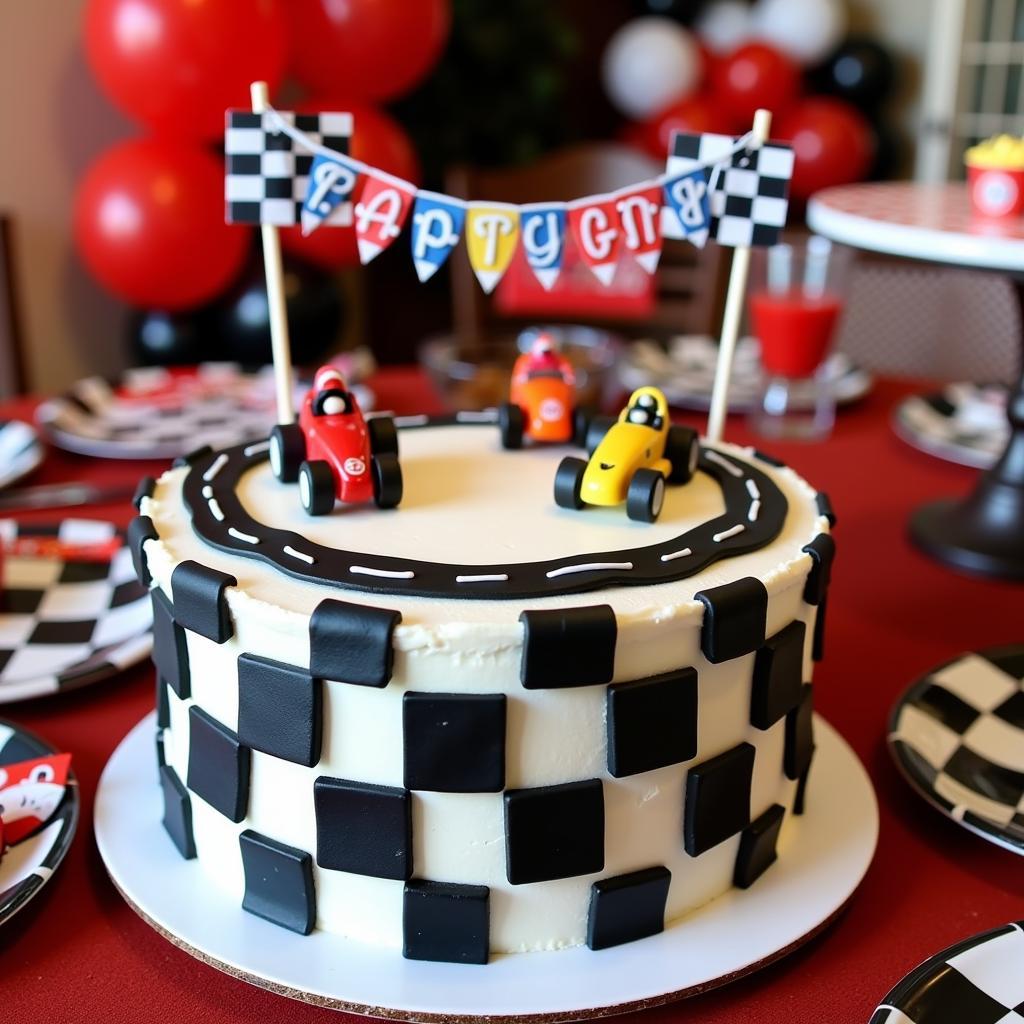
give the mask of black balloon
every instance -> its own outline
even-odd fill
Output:
[[[876,119],[872,121],[871,127],[875,143],[875,152],[873,161],[866,177],[870,181],[890,180],[900,173],[903,152],[903,138],[901,133],[885,122]]]
[[[320,362],[328,355],[338,338],[344,318],[344,305],[337,283],[330,274],[297,262],[285,261],[285,289],[289,330],[293,363],[300,366],[311,366]],[[209,334],[217,340],[217,346],[225,358],[249,366],[265,365],[272,361],[268,298],[262,260],[257,256],[235,286],[208,309],[205,315]]]
[[[890,93],[896,80],[896,65],[891,55],[885,47],[872,38],[856,36],[849,38],[808,77],[814,91],[839,97],[870,114],[877,110]]]
[[[135,365],[153,366],[191,365],[211,357],[205,348],[202,317],[196,313],[169,313],[161,311],[141,311],[133,314],[128,322],[127,337]]]

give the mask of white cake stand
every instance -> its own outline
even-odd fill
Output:
[[[592,1018],[668,1002],[710,989],[774,962],[817,934],[842,910],[870,865],[878,834],[878,811],[871,783],[856,756],[833,728],[819,717],[815,718],[817,749],[804,817],[786,819],[778,861],[749,891],[732,890],[654,937],[598,952],[583,947],[554,952],[495,956],[486,967],[408,961],[396,951],[376,948],[321,931],[302,937],[246,913],[205,876],[196,861],[183,861],[163,831],[154,752],[154,716],[150,714],[132,730],[115,751],[102,774],[95,805],[95,828],[99,850],[113,881],[135,911],[167,939],[199,959],[231,975],[277,993],[318,1005],[373,1016],[450,1024],[468,1019],[553,1021]]]

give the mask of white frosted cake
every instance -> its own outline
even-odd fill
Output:
[[[130,534],[140,578],[153,589],[158,680],[158,745],[168,841],[245,909],[302,934],[320,928],[418,959],[484,963],[495,954],[577,946],[606,947],[686,925],[685,915],[735,886],[750,886],[786,851],[788,818],[800,811],[812,754],[810,672],[820,652],[833,547],[829,503],[789,469],[747,448],[705,446],[692,481],[669,488],[656,523],[632,522],[620,508],[560,509],[552,499],[552,479],[566,446],[503,450],[496,426],[476,415],[398,420],[404,495],[398,510],[338,505],[330,515],[307,516],[294,485],[274,479],[265,444],[196,453],[155,481],[143,481]]]

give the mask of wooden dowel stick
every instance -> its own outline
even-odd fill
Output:
[[[277,226],[272,224],[261,224],[261,233],[269,311],[278,423],[287,424],[294,422],[292,368],[280,241]],[[263,114],[269,106],[268,84],[263,81],[252,82],[250,89],[253,112]]]
[[[747,286],[751,254],[750,246],[741,246],[734,249],[731,266],[721,332],[721,337],[706,434],[708,441],[717,442],[722,440],[725,419],[728,409],[728,396],[735,350],[739,332]],[[760,109],[754,114],[752,146],[761,146],[768,138],[771,126],[771,111]]]

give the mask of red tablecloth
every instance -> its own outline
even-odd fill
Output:
[[[831,496],[838,515],[838,556],[830,598],[827,655],[816,676],[816,706],[852,744],[873,777],[881,808],[881,841],[872,869],[843,916],[819,938],[771,968],[702,997],[647,1012],[644,1021],[759,1022],[774,1024],[866,1022],[877,1001],[908,969],[955,940],[1024,915],[1024,862],[949,822],[915,796],[897,774],[885,749],[886,714],[903,687],[930,666],[966,649],[1024,640],[1021,588],[956,576],[911,549],[904,534],[910,509],[927,498],[967,491],[973,473],[913,451],[894,437],[888,425],[891,408],[911,386],[883,381],[861,405],[840,414],[834,438],[828,445],[773,445],[772,450]],[[67,859],[39,897],[0,931],[0,1018],[13,1022],[103,1021],[107,1024],[143,1021],[337,1021],[338,1015],[279,997],[221,974],[166,942],[131,911],[108,880],[92,837],[92,802],[101,769],[119,740],[152,706],[152,669],[142,665],[112,682],[48,699],[0,708],[0,712],[73,752],[84,803],[79,831]],[[79,478],[110,484],[160,470],[157,464],[103,462],[52,452],[33,483]],[[431,411],[436,404],[416,370],[392,370],[374,381],[382,405],[402,411]],[[128,507],[94,507],[80,514],[128,522]],[[28,415],[32,403],[8,403],[0,415]],[[726,431],[730,440],[751,441],[738,420]]]

